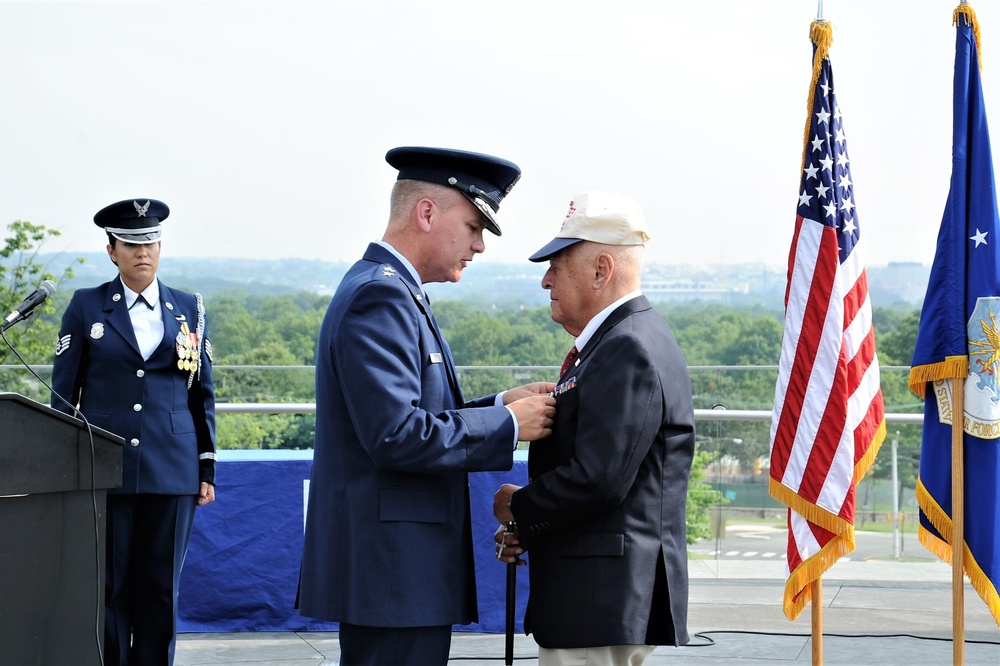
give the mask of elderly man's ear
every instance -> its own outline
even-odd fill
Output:
[[[600,289],[609,283],[614,273],[615,266],[613,257],[609,253],[602,252],[597,256],[594,284],[595,288]]]

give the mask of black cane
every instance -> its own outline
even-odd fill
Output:
[[[513,654],[515,623],[516,587],[516,579],[517,557],[515,561],[507,564],[506,577],[506,614],[505,637],[505,666],[512,666],[513,662]],[[512,532],[516,529],[514,523],[508,523],[505,530],[505,534]]]
[[[516,563],[510,563],[507,565],[506,578],[506,625],[505,648],[505,666],[512,666],[513,662],[513,653],[515,622],[516,577],[516,571],[517,567]]]

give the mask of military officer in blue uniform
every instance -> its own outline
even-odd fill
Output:
[[[423,283],[458,281],[466,264],[485,249],[484,231],[501,234],[494,213],[521,173],[514,163],[478,153],[432,148],[404,147],[390,150],[385,159],[400,172],[391,195],[389,222],[382,240],[369,245],[364,255],[345,275],[330,305],[320,332],[316,370],[317,420],[300,583],[300,611],[307,616],[340,622],[341,665],[436,666],[448,661],[452,626],[478,620],[469,504],[468,471],[511,469],[516,441],[531,441],[548,435],[554,413],[553,383],[540,382],[469,402],[463,397],[449,348],[434,319]]]
[[[114,203],[95,214],[94,222],[108,233],[107,253],[120,274],[107,284],[76,290],[63,316],[54,358],[53,391],[77,408],[90,423],[124,437],[122,487],[110,490],[107,500],[107,554],[104,649],[106,666],[172,664],[176,635],[176,603],[181,567],[185,557],[196,507],[214,501],[215,465],[215,426],[211,347],[202,296],[171,289],[156,278],[160,252],[161,225],[170,209],[158,200],[142,198]],[[75,413],[55,394],[51,406],[66,412]]]

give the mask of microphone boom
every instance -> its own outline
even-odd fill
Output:
[[[27,318],[32,312],[37,307],[56,291],[56,284],[51,280],[46,279],[42,282],[36,290],[27,297],[6,317],[0,330],[4,331],[15,324]]]

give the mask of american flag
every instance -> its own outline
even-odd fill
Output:
[[[855,487],[870,467],[885,435],[884,411],[869,295],[843,122],[835,94],[832,71],[827,52],[833,36],[830,25],[813,22],[814,65],[794,235],[791,244],[785,300],[785,321],[771,429],[770,494],[789,506],[787,566],[784,613],[793,620],[811,600],[811,586],[837,559],[854,550]]]

